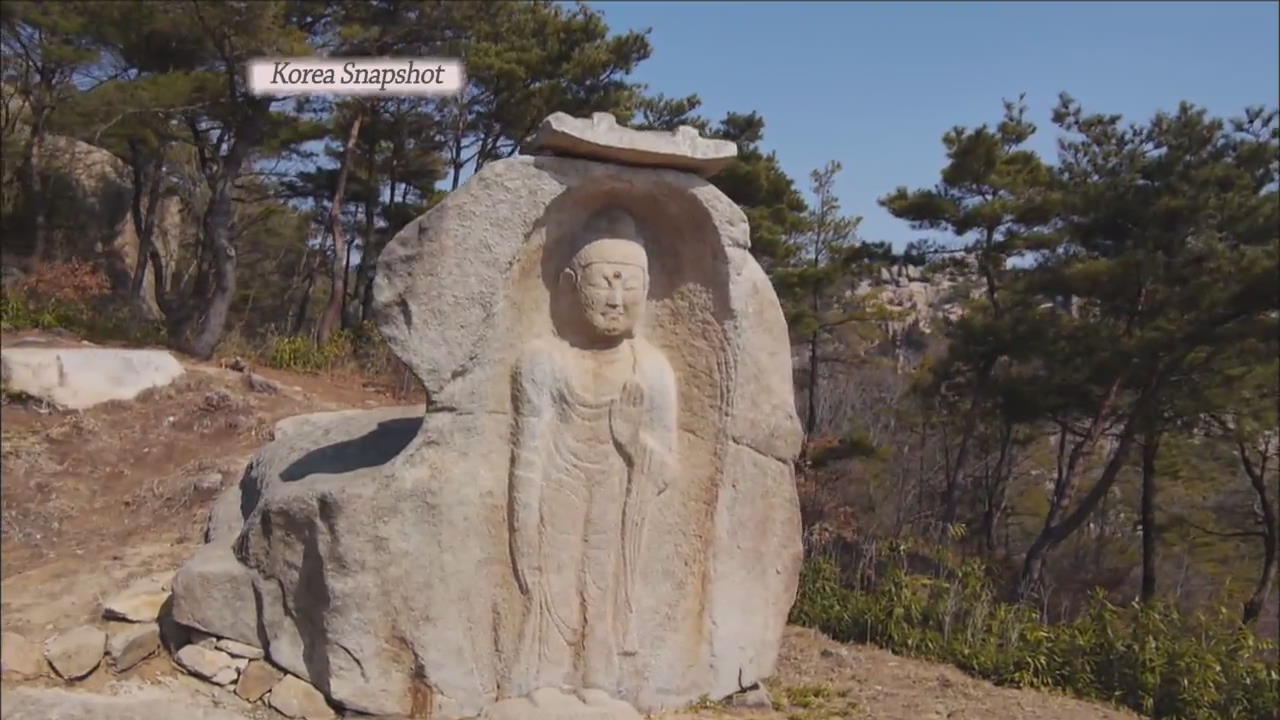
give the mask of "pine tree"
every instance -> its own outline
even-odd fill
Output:
[[[842,167],[838,161],[832,161],[810,174],[814,203],[804,218],[801,231],[785,240],[786,250],[778,254],[786,263],[773,266],[772,276],[794,339],[807,347],[807,361],[803,372],[805,392],[805,427],[812,440],[821,427],[818,411],[821,401],[825,345],[835,343],[837,331],[854,324],[875,321],[879,316],[868,309],[868,300],[856,292],[860,279],[875,271],[878,262],[892,256],[887,244],[862,242],[855,234],[861,217],[844,216],[834,188],[835,180]]]
[[[1063,458],[1043,525],[1024,560],[1019,593],[1026,597],[1039,583],[1047,553],[1081,527],[1111,489],[1140,437],[1154,437],[1156,420],[1177,390],[1179,379],[1210,356],[1275,331],[1272,319],[1280,303],[1277,275],[1278,229],[1276,112],[1251,107],[1242,118],[1228,122],[1184,102],[1175,113],[1158,113],[1149,123],[1122,126],[1120,116],[1085,114],[1074,100],[1063,95],[1054,120],[1068,135],[1060,144],[1059,178],[1062,186],[1063,217],[1057,238],[1019,279],[1020,292],[1033,299],[1075,298],[1075,315],[1056,313],[1027,302],[1019,306],[1027,326],[1039,320],[1049,342],[1029,341],[1021,359],[1048,404],[1048,414],[1065,431]],[[1095,482],[1084,489],[1084,460],[1104,436],[1113,438]]]
[[[477,171],[486,163],[516,154],[546,116],[559,110],[580,117],[596,112],[612,112],[629,121],[641,89],[627,79],[628,74],[652,53],[645,32],[629,32],[612,36],[600,12],[583,5],[572,6],[540,0],[535,2],[447,3],[440,5],[439,27],[447,28],[447,40],[435,47],[435,54],[460,58],[467,70],[467,88],[458,98],[438,98],[436,112],[444,125],[451,189],[457,189],[466,170]]]
[[[941,394],[942,410],[959,418],[961,426],[955,452],[946,469],[942,493],[940,527],[949,530],[956,522],[963,490],[962,482],[981,424],[1001,401],[996,379],[997,360],[1010,344],[1020,342],[1002,326],[1009,262],[1034,251],[1053,238],[1048,224],[1056,211],[1057,200],[1051,168],[1034,152],[1024,147],[1038,129],[1026,119],[1027,106],[1022,96],[1016,102],[1005,101],[1003,119],[993,127],[953,128],[942,137],[948,160],[934,188],[910,190],[902,186],[878,201],[894,216],[909,222],[914,230],[946,233],[945,239],[926,238],[908,247],[907,256],[953,258],[944,264],[975,270],[984,288],[983,301],[968,310],[971,316],[989,318],[977,331],[957,340],[961,344],[936,371],[930,394],[939,394],[944,386],[951,391]],[[973,320],[954,332],[966,333]]]
[[[738,145],[738,155],[728,166],[711,178],[713,183],[742,208],[747,217],[751,234],[751,253],[772,277],[779,270],[789,267],[796,259],[798,248],[792,241],[806,228],[807,204],[790,177],[782,169],[775,152],[763,152],[761,145],[764,136],[765,120],[757,112],[741,113],[730,112],[708,134],[713,137],[733,141]]]
[[[90,84],[96,81],[84,73],[99,59],[100,50],[95,40],[95,21],[101,14],[97,4],[88,2],[49,3],[16,0],[0,4],[0,49],[4,57],[2,81],[15,89],[17,104],[25,110],[27,133],[22,145],[19,174],[24,204],[25,230],[29,233],[31,245],[29,255],[32,266],[39,265],[49,252],[48,205],[50,190],[44,163],[45,141],[56,111],[81,90],[77,84]],[[6,112],[11,112],[6,98]]]
[[[208,198],[202,210],[196,271],[188,287],[167,288],[161,267],[154,267],[157,300],[175,345],[197,357],[209,358],[222,336],[236,295],[237,246],[232,231],[237,182],[266,151],[278,153],[315,137],[316,127],[273,109],[279,98],[252,96],[244,85],[242,67],[250,58],[309,54],[329,9],[322,3],[275,0],[268,2],[247,2],[159,4],[137,2],[110,4],[112,33],[103,33],[114,61],[124,69],[125,90],[109,89],[135,105],[121,113],[121,117],[153,113],[168,131],[180,130],[174,141],[189,146],[196,156]]]

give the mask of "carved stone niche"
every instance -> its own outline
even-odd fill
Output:
[[[316,414],[283,420],[235,490],[214,508],[209,541],[175,578],[173,616],[185,625],[263,647],[271,661],[314,684],[337,705],[365,713],[457,718],[475,715],[497,701],[553,688],[624,700],[645,711],[676,707],[704,696],[723,697],[772,674],[801,563],[800,522],[792,466],[802,436],[795,412],[787,328],[775,293],[749,251],[746,217],[723,193],[694,173],[561,157],[520,156],[488,164],[444,201],[400,232],[383,252],[374,290],[380,331],[428,389],[430,406]]]

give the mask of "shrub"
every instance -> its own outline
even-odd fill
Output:
[[[984,567],[978,562],[946,562],[937,576],[907,571],[910,547],[897,543],[884,554],[884,572],[852,574],[832,554],[812,553],[803,567],[799,594],[790,621],[822,630],[837,640],[872,643],[902,653],[953,664],[971,674],[1005,685],[1055,689],[1132,708],[1151,717],[1184,720],[1274,720],[1280,710],[1280,673],[1268,659],[1272,645],[1259,639],[1224,607],[1209,613],[1186,614],[1167,604],[1119,606],[1096,593],[1080,618],[1061,624],[1046,624],[1032,607],[999,602]]]
[[[373,323],[367,322],[354,328],[335,331],[325,343],[318,343],[308,336],[275,336],[268,339],[264,350],[253,354],[262,363],[273,368],[305,373],[322,373],[349,372],[366,380],[366,387],[378,387],[402,399],[412,396],[415,386],[407,367],[395,356]],[[240,352],[246,357],[252,353]]]
[[[63,330],[92,341],[101,342],[119,341],[134,344],[161,344],[164,339],[164,329],[158,322],[144,317],[128,300],[111,295],[109,281],[101,269],[90,263],[78,260],[44,265],[22,279],[15,288],[0,295],[0,329],[7,332],[32,329],[43,330]]]
[[[346,330],[334,331],[325,342],[321,343],[308,336],[278,336],[271,339],[265,361],[270,367],[299,372],[333,372],[340,364],[352,360],[353,332]]]
[[[107,295],[110,290],[110,283],[105,274],[96,265],[80,260],[41,265],[23,278],[19,285],[20,291],[33,296],[65,303],[80,304],[89,302]]]

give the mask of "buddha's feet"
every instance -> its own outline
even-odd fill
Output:
[[[541,688],[524,697],[504,700],[488,707],[479,715],[479,720],[642,720],[642,716],[628,703],[613,698],[603,691],[591,689],[581,690],[563,690],[552,688]]]

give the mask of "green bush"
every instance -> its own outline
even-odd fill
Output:
[[[353,333],[346,330],[334,331],[326,342],[320,343],[307,336],[278,336],[271,339],[265,361],[268,366],[279,369],[300,372],[325,372],[334,370],[340,363],[350,360],[353,354]]]
[[[131,344],[162,344],[166,338],[163,326],[142,312],[136,302],[112,292],[110,283],[103,269],[97,264],[77,259],[67,261],[43,264],[24,275],[20,281],[0,294],[0,329],[7,332],[23,330],[62,330],[94,342],[121,342]]]
[[[1225,608],[1209,613],[1187,615],[1166,604],[1117,606],[1098,594],[1090,599],[1087,611],[1074,621],[1046,625],[1032,607],[999,602],[982,564],[971,562],[949,567],[942,578],[907,572],[903,549],[890,553],[886,569],[872,582],[847,579],[832,556],[819,554],[807,558],[790,622],[820,629],[837,640],[872,643],[905,654],[950,663],[974,675],[1005,685],[1054,689],[1125,706],[1152,717],[1185,720],[1273,720],[1280,715],[1280,673],[1268,659],[1272,645],[1259,639]]]
[[[75,324],[77,319],[69,307],[64,307],[63,303],[53,302],[38,306],[17,293],[4,293],[0,298],[0,330],[7,332],[32,329],[46,329],[63,328]]]
[[[101,300],[94,302],[85,302],[54,297],[41,298],[18,292],[0,293],[0,331],[7,332],[26,330],[61,330],[93,342],[120,342],[137,345],[164,344],[165,332],[161,324],[142,319],[124,304]]]

